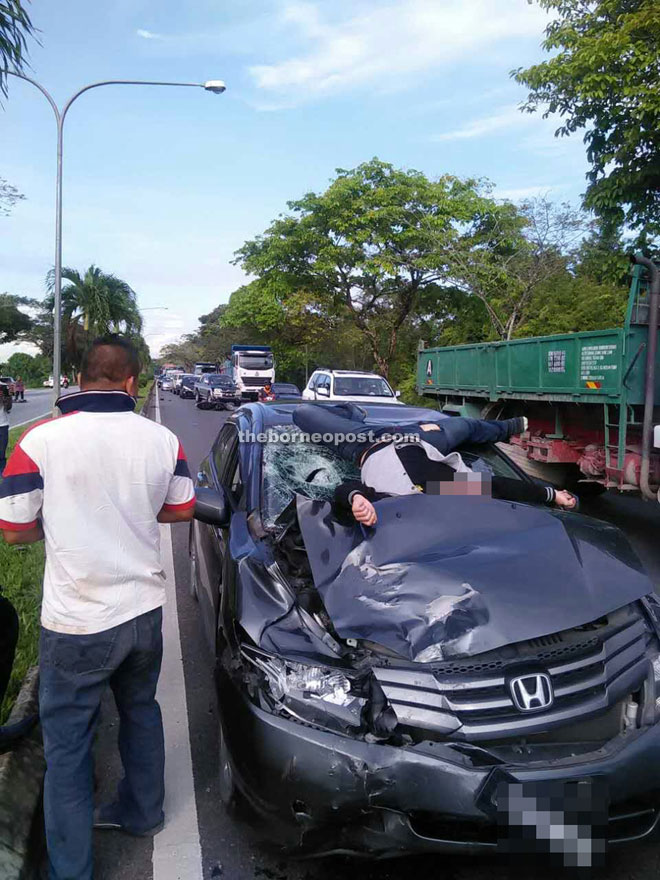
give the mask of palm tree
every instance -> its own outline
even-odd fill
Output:
[[[74,366],[79,366],[83,350],[91,338],[111,332],[133,337],[141,336],[142,320],[137,305],[136,294],[126,282],[91,265],[83,276],[76,269],[62,268],[62,280],[68,284],[62,286],[62,320],[63,334],[66,341],[67,360]],[[46,303],[46,308],[53,308],[54,271],[50,270],[47,279],[47,286],[50,295]]]
[[[4,0],[0,5],[0,95],[7,97],[7,79],[6,74],[7,70],[21,71],[25,63],[28,38],[34,36],[34,29],[27,12],[20,0]]]

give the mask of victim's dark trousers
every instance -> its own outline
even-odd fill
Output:
[[[320,443],[333,449],[343,458],[355,461],[383,434],[417,436],[446,455],[465,444],[487,444],[509,439],[515,420],[490,421],[463,417],[448,417],[439,422],[439,430],[423,431],[420,426],[425,420],[387,425],[360,420],[363,414],[358,406],[350,404],[331,406],[312,404],[301,404],[293,411],[293,421],[300,430],[306,433],[320,435]]]
[[[93,770],[92,746],[102,697],[108,685],[112,688],[120,719],[118,742],[124,773],[118,789],[118,814],[124,827],[135,832],[147,831],[163,820],[164,776],[164,745],[161,712],[155,696],[162,658],[162,609],[158,608],[113,628],[93,635],[62,634],[42,628],[40,644],[40,712],[47,768],[44,791],[44,811],[51,880],[92,880]]]

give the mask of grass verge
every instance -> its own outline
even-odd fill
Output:
[[[144,385],[141,378],[136,407],[136,413],[141,413],[144,407],[155,382],[155,379],[151,378]]]

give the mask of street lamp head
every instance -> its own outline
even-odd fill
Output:
[[[221,80],[208,80],[203,84],[203,88],[207,91],[217,94],[222,94],[226,89],[225,83]]]

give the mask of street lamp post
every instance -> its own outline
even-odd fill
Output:
[[[57,125],[56,207],[55,257],[54,278],[54,333],[53,344],[54,348],[53,359],[53,415],[57,415],[55,404],[59,395],[59,378],[61,374],[61,280],[62,258],[62,178],[63,156],[63,126],[68,111],[76,99],[89,90],[108,85],[129,85],[191,87],[202,88],[210,93],[221,94],[227,88],[222,80],[211,80],[201,83],[168,82],[117,80],[108,80],[90,84],[78,90],[65,103],[61,111],[48,91],[37,81],[23,74],[7,70],[7,73],[32,84],[45,96],[54,112]]]

